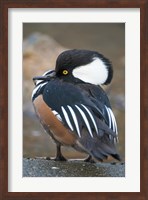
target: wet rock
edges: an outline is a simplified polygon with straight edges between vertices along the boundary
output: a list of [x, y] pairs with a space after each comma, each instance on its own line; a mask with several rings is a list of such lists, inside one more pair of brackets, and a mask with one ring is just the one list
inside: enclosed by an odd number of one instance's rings
[[24, 158], [23, 161], [23, 176], [26, 177], [124, 177], [125, 175], [125, 167], [124, 163], [87, 163], [82, 160], [70, 160], [66, 162], [48, 160], [44, 158]]

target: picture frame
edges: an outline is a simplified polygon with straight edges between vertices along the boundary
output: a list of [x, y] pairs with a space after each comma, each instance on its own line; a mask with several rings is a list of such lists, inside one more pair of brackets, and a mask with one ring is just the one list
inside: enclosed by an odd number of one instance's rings
[[[97, 1], [93, 1], [89, 0], [85, 2], [75, 1], [65, 1], [67, 0], [55, 1], [50, 0], [44, 1], [32, 1], [30, 0], [26, 2], [25, 0], [18, 1], [16, 0], [12, 1], [2, 0], [0, 4], [0, 19], [1, 21], [0, 26], [1, 35], [0, 33], [1, 49], [0, 53], [1, 57], [0, 62], [1, 66], [0, 81], [1, 86], [0, 93], [1, 122], [0, 123], [0, 146], [1, 150], [0, 171], [1, 176], [0, 183], [0, 187], [1, 199], [93, 199], [142, 199], [146, 199], [148, 195], [147, 189], [148, 173], [147, 175], [148, 167], [148, 157], [146, 156], [148, 140], [146, 134], [148, 129], [146, 112], [148, 108], [147, 99], [147, 80], [148, 82], [146, 65], [148, 64], [147, 51], [148, 36], [147, 31], [147, 25], [146, 20], [148, 17], [148, 0], [136, 0], [133, 2], [129, 0], [116, 0], [112, 2], [108, 0]], [[109, 192], [107, 193], [103, 192], [99, 193], [95, 192], [57, 192], [59, 193], [52, 192], [48, 193], [48, 192], [41, 193], [41, 192], [36, 193], [24, 192], [8, 192], [8, 139], [8, 122], [9, 118], [8, 109], [9, 94], [8, 79], [8, 51], [9, 53], [8, 44], [8, 8], [140, 8], [140, 58], [140, 76], [141, 80], [140, 85], [141, 96], [140, 109], [141, 114], [140, 121], [141, 125], [140, 130], [141, 134], [140, 157], [141, 166], [140, 171], [140, 192], [134, 192], [130, 193], [126, 192], [119, 193], [115, 192]]]

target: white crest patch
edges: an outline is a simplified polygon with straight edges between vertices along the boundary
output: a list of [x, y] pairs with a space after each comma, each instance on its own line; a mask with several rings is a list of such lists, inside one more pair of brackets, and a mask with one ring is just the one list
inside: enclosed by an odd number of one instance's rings
[[92, 62], [86, 65], [80, 66], [74, 69], [73, 72], [72, 71], [74, 77], [77, 78], [81, 79], [82, 81], [97, 85], [99, 85], [105, 83], [108, 77], [108, 71], [107, 67], [104, 62], [100, 59], [96, 57], [95, 57]]

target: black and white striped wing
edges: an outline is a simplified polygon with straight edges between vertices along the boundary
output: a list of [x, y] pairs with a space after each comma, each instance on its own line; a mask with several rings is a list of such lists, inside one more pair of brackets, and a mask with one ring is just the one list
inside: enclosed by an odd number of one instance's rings
[[116, 138], [117, 130], [116, 122], [113, 114], [109, 106], [105, 106], [105, 104], [99, 101], [95, 98], [88, 97], [87, 93], [83, 90], [77, 87], [75, 87], [75, 85], [59, 81], [61, 80], [55, 79], [57, 80], [50, 81], [45, 88], [43, 94], [43, 98], [47, 105], [50, 107], [57, 118], [59, 120], [68, 128], [72, 131], [77, 134], [77, 136], [81, 138], [82, 136], [82, 131], [83, 129], [87, 130], [88, 136], [92, 138], [98, 136], [102, 138], [103, 134], [108, 134], [110, 138]]
[[85, 105], [81, 104], [77, 105], [71, 105], [73, 106], [68, 105], [64, 107], [62, 105], [62, 115], [64, 119], [64, 123], [65, 121], [66, 123], [71, 130], [71, 131], [75, 131], [78, 135], [80, 138], [81, 136], [81, 131], [83, 127], [86, 127], [91, 137], [93, 137], [93, 132], [95, 131], [98, 135], [98, 129], [97, 124], [91, 112]]
[[[89, 84], [81, 84], [80, 87], [81, 88], [85, 90], [88, 94], [91, 100], [96, 106], [100, 111], [100, 112], [103, 117], [101, 119], [105, 121], [105, 122], [108, 126], [116, 135], [117, 136], [118, 134], [117, 125], [115, 117], [112, 111], [110, 103], [108, 98], [106, 94], [103, 89], [99, 86], [97, 86]], [[118, 142], [118, 137], [117, 140]]]
[[117, 125], [115, 117], [111, 109], [112, 108], [110, 108], [106, 106], [105, 105], [105, 110], [107, 114], [106, 115], [108, 119], [107, 120], [109, 128], [113, 130], [113, 132], [117, 133], [116, 134], [117, 136], [118, 132], [117, 129]]
[[[87, 131], [90, 137], [94, 138], [97, 134], [100, 138], [104, 133], [104, 132], [108, 134], [110, 138], [112, 138], [116, 137], [116, 133], [117, 128], [116, 124], [115, 119], [111, 110], [111, 109], [106, 107], [106, 114], [108, 117], [109, 124], [107, 125], [105, 122], [98, 118], [97, 114], [96, 116], [90, 107], [86, 105], [82, 104], [76, 104], [74, 105], [69, 105], [61, 106], [59, 112], [53, 111], [57, 118], [59, 120], [69, 128], [70, 130], [75, 132], [80, 138], [82, 137], [81, 133], [83, 128], [87, 129]], [[98, 116], [100, 114], [96, 109], [96, 112], [98, 112]]]

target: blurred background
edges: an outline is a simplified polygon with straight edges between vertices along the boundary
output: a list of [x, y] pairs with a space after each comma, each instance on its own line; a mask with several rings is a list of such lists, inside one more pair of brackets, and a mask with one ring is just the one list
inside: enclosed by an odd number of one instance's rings
[[[114, 71], [114, 76], [111, 84], [104, 87], [109, 97], [117, 121], [119, 137], [118, 149], [124, 161], [125, 153], [125, 27], [124, 23], [24, 23], [23, 26], [23, 157], [44, 157], [48, 156], [53, 157], [55, 156], [55, 145], [48, 134], [44, 132], [35, 114], [31, 100], [31, 96], [34, 85], [32, 79], [34, 76], [43, 74], [47, 70], [55, 68], [55, 62], [58, 55], [63, 51], [67, 49], [85, 49], [98, 51], [106, 57], [112, 62]], [[68, 158], [80, 158], [87, 156], [76, 151], [71, 148], [63, 147], [62, 151], [64, 156]]]

